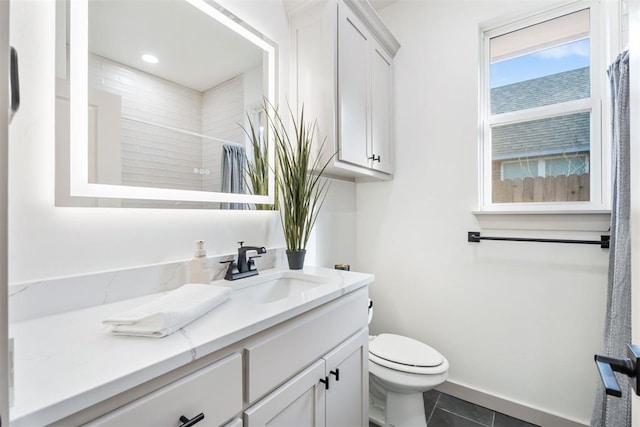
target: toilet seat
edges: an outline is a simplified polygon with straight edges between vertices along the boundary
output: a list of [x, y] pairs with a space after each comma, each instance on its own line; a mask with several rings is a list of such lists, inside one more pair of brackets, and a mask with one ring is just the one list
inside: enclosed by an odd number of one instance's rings
[[429, 375], [438, 374], [448, 370], [448, 364], [443, 356], [437, 351], [431, 347], [419, 341], [403, 336], [392, 334], [380, 334], [369, 342], [369, 359], [370, 361], [387, 368], [403, 372]]

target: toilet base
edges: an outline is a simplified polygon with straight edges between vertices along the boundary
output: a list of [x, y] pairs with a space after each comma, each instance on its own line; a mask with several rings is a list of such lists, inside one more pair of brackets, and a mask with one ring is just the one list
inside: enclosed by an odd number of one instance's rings
[[415, 393], [403, 394], [391, 392], [387, 392], [386, 409], [385, 413], [387, 425], [392, 425], [397, 427], [412, 426], [418, 427], [427, 426], [423, 396], [421, 392]]
[[386, 427], [392, 426], [399, 427], [427, 427], [423, 396], [423, 392], [400, 393], [390, 392], [379, 386], [377, 379], [370, 376], [369, 422], [379, 426]]

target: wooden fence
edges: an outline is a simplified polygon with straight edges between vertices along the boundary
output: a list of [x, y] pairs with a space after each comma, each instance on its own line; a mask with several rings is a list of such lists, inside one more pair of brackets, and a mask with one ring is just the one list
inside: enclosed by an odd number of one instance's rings
[[493, 180], [492, 197], [493, 203], [550, 202], [577, 201], [589, 201], [590, 197], [590, 175], [588, 174], [551, 177], [542, 177], [508, 180]]

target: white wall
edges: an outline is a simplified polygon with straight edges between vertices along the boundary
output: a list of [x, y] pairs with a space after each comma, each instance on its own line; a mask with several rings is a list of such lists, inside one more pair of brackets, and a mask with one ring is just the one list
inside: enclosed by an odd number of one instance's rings
[[[235, 212], [203, 210], [184, 210], [61, 208], [54, 207], [54, 184], [55, 2], [48, 0], [14, 1], [11, 8], [11, 43], [20, 52], [21, 108], [10, 127], [9, 280], [14, 283], [39, 279], [115, 269], [190, 258], [193, 253], [195, 239], [205, 239], [210, 255], [232, 253], [240, 240], [270, 247], [284, 245], [277, 213], [271, 212]], [[244, 1], [220, 0], [221, 4], [278, 43], [279, 70], [282, 88], [287, 88], [288, 40], [287, 17], [279, 0], [248, 0]]]
[[[397, 332], [428, 342], [450, 360], [450, 381], [534, 408], [588, 424], [597, 380], [593, 356], [600, 348], [606, 298], [607, 251], [593, 246], [497, 242], [467, 243], [466, 232], [480, 229], [472, 210], [477, 207], [478, 79], [479, 23], [506, 14], [544, 7], [543, 1], [401, 1], [380, 11], [383, 19], [402, 45], [395, 59], [396, 144], [396, 173], [392, 182], [357, 184], [357, 269], [374, 273], [377, 278], [370, 291], [376, 309], [371, 332]], [[573, 233], [553, 232], [565, 236]]]
[[330, 179], [327, 195], [313, 232], [308, 244], [305, 262], [311, 265], [332, 268], [337, 264], [350, 264], [353, 271], [357, 271], [356, 256], [356, 183], [335, 179]]

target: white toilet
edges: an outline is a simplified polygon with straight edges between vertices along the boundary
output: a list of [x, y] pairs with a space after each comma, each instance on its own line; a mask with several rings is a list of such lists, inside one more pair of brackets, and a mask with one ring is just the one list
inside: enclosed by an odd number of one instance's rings
[[[369, 418], [372, 423], [382, 426], [426, 426], [426, 421], [423, 397], [422, 393], [434, 388], [447, 380], [449, 364], [445, 357], [431, 347], [419, 341], [403, 336], [391, 334], [381, 334], [369, 338]], [[370, 305], [369, 322], [372, 316], [371, 305]]]

